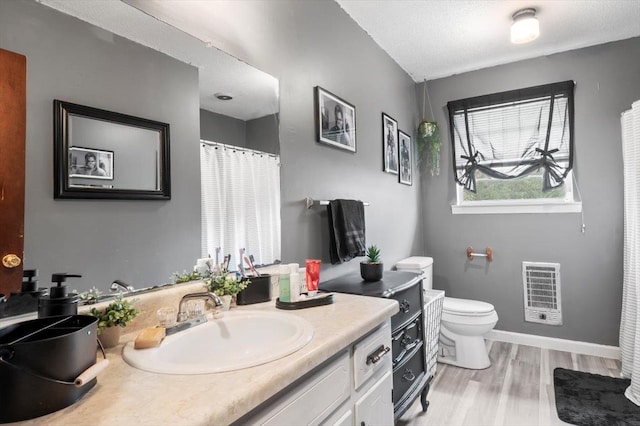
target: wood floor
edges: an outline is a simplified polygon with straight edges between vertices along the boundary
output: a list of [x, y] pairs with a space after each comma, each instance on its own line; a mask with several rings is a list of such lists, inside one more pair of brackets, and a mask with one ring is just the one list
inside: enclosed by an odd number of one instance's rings
[[396, 424], [401, 426], [434, 425], [440, 426], [453, 425], [505, 425], [512, 426], [541, 425], [567, 425], [557, 418], [553, 382], [553, 369], [558, 367], [617, 377], [620, 373], [620, 362], [617, 360], [577, 354], [508, 343], [487, 341], [487, 345], [492, 366], [485, 370], [468, 370], [445, 364], [439, 364], [436, 376], [432, 382], [428, 397], [430, 405], [426, 413], [422, 413], [419, 398], [399, 420]]

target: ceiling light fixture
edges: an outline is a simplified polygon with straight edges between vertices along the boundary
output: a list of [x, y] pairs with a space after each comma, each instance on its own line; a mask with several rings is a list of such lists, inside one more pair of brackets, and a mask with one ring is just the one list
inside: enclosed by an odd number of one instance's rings
[[539, 34], [539, 24], [538, 20], [535, 16], [536, 12], [536, 8], [526, 8], [516, 11], [512, 16], [513, 22], [511, 28], [511, 42], [515, 44], [521, 44], [530, 42], [538, 38]]
[[231, 94], [219, 92], [219, 93], [214, 94], [215, 97], [220, 100], [225, 101], [232, 100], [233, 98], [233, 96]]

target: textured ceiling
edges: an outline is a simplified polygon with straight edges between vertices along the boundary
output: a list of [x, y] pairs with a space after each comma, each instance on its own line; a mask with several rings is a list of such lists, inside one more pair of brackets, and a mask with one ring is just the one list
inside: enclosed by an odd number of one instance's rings
[[[418, 1], [399, 0], [335, 0], [416, 82], [438, 78], [497, 65], [623, 39], [640, 36], [640, 0], [536, 0], [526, 1], [504, 0], [427, 0]], [[526, 7], [536, 7], [541, 36], [530, 44], [512, 45], [509, 40], [513, 12]]]
[[[516, 61], [633, 37], [640, 36], [640, 0], [384, 0], [336, 0], [339, 5], [417, 82]], [[276, 0], [233, 1], [137, 0], [36, 0], [46, 5], [198, 67], [200, 79], [201, 107], [237, 118], [247, 119], [259, 117], [278, 110], [278, 83], [276, 79], [214, 48], [221, 33], [234, 33], [228, 22], [237, 22], [237, 17], [247, 13], [259, 13], [257, 3]], [[536, 7], [542, 33], [536, 41], [522, 45], [513, 45], [508, 41], [512, 14], [523, 7]], [[235, 96], [234, 101], [222, 103], [211, 95], [218, 92], [230, 92]]]

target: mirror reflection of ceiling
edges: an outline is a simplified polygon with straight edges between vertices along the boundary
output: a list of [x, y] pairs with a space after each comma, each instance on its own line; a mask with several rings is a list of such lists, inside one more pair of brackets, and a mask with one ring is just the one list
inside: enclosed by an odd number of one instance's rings
[[[277, 113], [279, 109], [278, 95], [279, 88], [277, 79], [239, 60], [212, 46], [211, 40], [203, 38], [198, 29], [204, 26], [203, 22], [207, 22], [207, 13], [215, 13], [214, 9], [209, 8], [207, 12], [197, 9], [184, 7], [184, 2], [164, 1], [129, 1], [131, 5], [121, 1], [51, 0], [38, 0], [38, 2], [135, 42], [166, 54], [174, 58], [199, 68], [200, 107], [209, 111], [246, 121]], [[232, 94], [234, 100], [222, 101], [215, 97], [216, 93]], [[195, 2], [209, 5], [215, 9], [217, 2]]]

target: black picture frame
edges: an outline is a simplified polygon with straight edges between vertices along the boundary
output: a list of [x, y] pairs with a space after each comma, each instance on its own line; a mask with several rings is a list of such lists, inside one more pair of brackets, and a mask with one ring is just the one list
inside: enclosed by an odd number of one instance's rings
[[[355, 153], [357, 148], [356, 143], [356, 109], [354, 105], [317, 85], [314, 89], [315, 116], [316, 138], [318, 142], [340, 149]], [[339, 116], [340, 111], [342, 114], [341, 122]], [[333, 122], [330, 120], [333, 115]]]
[[399, 156], [399, 183], [411, 186], [412, 185], [413, 167], [413, 160], [411, 138], [407, 133], [399, 130], [398, 133], [398, 140], [399, 146], [398, 150]]
[[382, 115], [382, 137], [383, 159], [383, 171], [387, 173], [398, 175], [399, 171], [398, 160], [399, 162], [398, 151], [398, 126], [397, 121], [387, 114], [383, 112]]
[[[54, 100], [54, 199], [117, 199], [140, 200], [171, 200], [170, 161], [170, 124], [58, 100]], [[93, 176], [72, 172], [74, 157], [73, 152], [93, 153], [106, 159], [111, 159], [109, 176]], [[115, 158], [119, 158], [117, 173], [113, 167]], [[76, 156], [76, 168], [79, 161]]]
[[[114, 180], [114, 152], [106, 150], [69, 146], [69, 178], [95, 179], [106, 180]], [[94, 166], [92, 169], [86, 166], [92, 156]], [[80, 160], [83, 160], [84, 166]]]

